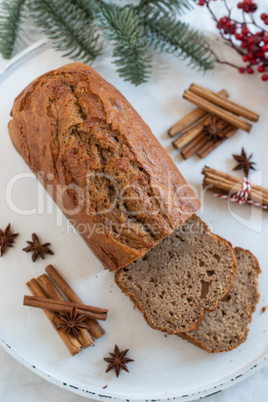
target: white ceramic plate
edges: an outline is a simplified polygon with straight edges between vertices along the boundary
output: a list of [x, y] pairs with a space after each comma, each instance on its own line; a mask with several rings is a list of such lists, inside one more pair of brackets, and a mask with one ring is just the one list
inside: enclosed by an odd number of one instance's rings
[[[221, 67], [205, 76], [188, 69], [184, 64], [170, 58], [167, 64], [165, 57], [158, 57], [153, 76], [148, 84], [135, 88], [118, 77], [108, 55], [99, 59], [93, 66], [102, 76], [117, 87], [139, 112], [197, 192], [202, 202], [200, 214], [215, 232], [227, 238], [236, 246], [248, 248], [257, 256], [263, 271], [260, 277], [261, 299], [253, 318], [247, 342], [232, 352], [211, 355], [175, 336], [167, 336], [150, 328], [126, 296], [121, 293], [114, 283], [112, 273], [106, 272], [79, 236], [75, 233], [61, 213], [42, 189], [10, 142], [7, 129], [11, 107], [14, 99], [27, 84], [41, 74], [68, 63], [43, 42], [39, 42], [12, 61], [2, 75], [0, 83], [1, 93], [0, 106], [1, 128], [0, 164], [1, 168], [0, 187], [0, 228], [5, 228], [10, 221], [13, 230], [20, 233], [15, 244], [0, 260], [0, 336], [3, 347], [18, 360], [44, 378], [69, 390], [93, 399], [103, 399], [108, 398], [133, 401], [175, 399], [187, 401], [217, 392], [247, 377], [264, 364], [268, 351], [268, 313], [261, 314], [261, 307], [268, 305], [267, 239], [268, 225], [267, 212], [246, 206], [229, 205], [226, 201], [216, 199], [210, 194], [203, 194], [201, 188], [201, 170], [205, 164], [231, 173], [235, 163], [230, 154], [240, 152], [242, 145], [249, 152], [253, 152], [257, 165], [257, 172], [251, 179], [268, 187], [267, 151], [268, 147], [267, 124], [267, 86], [256, 77], [239, 77], [235, 71]], [[193, 107], [181, 98], [183, 91], [193, 81], [217, 91], [225, 86], [230, 93], [232, 99], [259, 112], [261, 116], [260, 122], [255, 125], [250, 135], [240, 131], [203, 161], [195, 157], [183, 162], [166, 133], [167, 129]], [[71, 358], [69, 353], [41, 310], [22, 306], [23, 294], [30, 294], [25, 284], [28, 280], [41, 274], [49, 263], [54, 264], [86, 303], [110, 308], [108, 319], [103, 325], [107, 333], [91, 347]], [[117, 343], [120, 348], [130, 348], [129, 356], [136, 361], [129, 364], [130, 373], [122, 372], [118, 379], [113, 372], [105, 373], [107, 365], [103, 360]], [[21, 251], [33, 232], [37, 233], [43, 242], [50, 241], [55, 254], [33, 264], [29, 255]]]

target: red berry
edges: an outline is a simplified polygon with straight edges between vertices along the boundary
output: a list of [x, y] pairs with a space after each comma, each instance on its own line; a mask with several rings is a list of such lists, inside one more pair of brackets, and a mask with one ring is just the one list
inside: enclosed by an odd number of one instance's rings
[[262, 65], [261, 64], [258, 68], [258, 72], [262, 73], [263, 72], [265, 71], [265, 67]]
[[264, 39], [262, 39], [265, 44], [267, 44], [268, 42], [268, 33], [266, 33], [263, 38]]
[[268, 25], [268, 18], [267, 16], [264, 20], [264, 24], [267, 25]]
[[263, 52], [261, 51], [257, 52], [256, 53], [256, 57], [261, 58], [263, 58]]
[[251, 67], [247, 67], [247, 73], [249, 74], [253, 74], [254, 72], [254, 71]]
[[268, 52], [268, 44], [264, 44], [266, 45], [262, 46], [261, 50], [264, 52]]
[[251, 36], [248, 40], [248, 44], [253, 45], [255, 41], [255, 40], [254, 36]]
[[247, 27], [243, 27], [241, 31], [243, 35], [247, 35], [249, 32], [248, 28]]
[[240, 10], [243, 6], [243, 3], [240, 2], [240, 4], [239, 2], [237, 6]]
[[244, 74], [246, 69], [244, 67], [240, 67], [238, 71], [240, 74]]
[[247, 43], [246, 42], [242, 42], [241, 47], [241, 48], [246, 49], [247, 47]]
[[248, 55], [244, 55], [242, 59], [243, 59], [244, 63], [245, 62], [249, 61], [249, 56]]
[[235, 35], [236, 39], [241, 41], [243, 39], [243, 35], [240, 33], [238, 33]]
[[266, 20], [264, 19], [268, 16], [267, 15], [266, 13], [262, 13], [261, 15], [261, 19], [264, 20]]
[[205, 4], [205, 0], [199, 0], [199, 4], [200, 6], [204, 6]]
[[263, 81], [267, 81], [268, 79], [268, 74], [263, 74], [261, 77], [261, 78]]

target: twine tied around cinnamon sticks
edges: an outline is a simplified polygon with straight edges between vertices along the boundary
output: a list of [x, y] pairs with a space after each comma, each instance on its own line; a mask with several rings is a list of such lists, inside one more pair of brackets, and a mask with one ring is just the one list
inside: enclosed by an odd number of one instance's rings
[[[94, 340], [103, 336], [105, 332], [97, 320], [106, 320], [108, 310], [86, 305], [84, 305], [79, 297], [55, 268], [51, 265], [46, 267], [46, 274], [41, 275], [37, 279], [33, 278], [26, 284], [33, 296], [25, 296], [24, 301], [24, 305], [35, 307], [42, 308], [45, 313], [71, 354], [71, 355], [75, 355], [80, 352], [83, 348], [86, 348], [93, 344]], [[57, 313], [70, 312], [75, 305], [78, 313], [86, 314], [87, 318], [84, 321], [88, 328], [89, 329], [81, 329], [77, 338], [72, 333], [64, 332], [58, 330], [59, 322]], [[63, 294], [66, 298], [65, 300]]]
[[[181, 154], [185, 160], [196, 153], [200, 158], [204, 158], [226, 140], [231, 137], [239, 128], [249, 133], [253, 125], [246, 120], [257, 122], [259, 119], [259, 115], [252, 111], [228, 99], [228, 92], [224, 89], [217, 93], [213, 92], [208, 89], [194, 83], [183, 93], [183, 98], [199, 107], [188, 114], [170, 128], [168, 132], [171, 137], [179, 135], [173, 142], [174, 147], [181, 150]], [[216, 140], [209, 138], [205, 132], [204, 127], [210, 123], [212, 119], [215, 119], [215, 126], [217, 131], [221, 132], [221, 136]]]
[[263, 187], [253, 184], [248, 178], [240, 179], [236, 177], [231, 175], [209, 167], [205, 166], [202, 171], [202, 174], [204, 174], [203, 187], [215, 193], [214, 196], [218, 198], [227, 199], [240, 205], [245, 204], [250, 204], [268, 211], [268, 190]]

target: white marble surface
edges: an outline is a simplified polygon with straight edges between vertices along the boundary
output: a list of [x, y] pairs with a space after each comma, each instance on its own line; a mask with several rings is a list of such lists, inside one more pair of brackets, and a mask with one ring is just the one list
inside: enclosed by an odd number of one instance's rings
[[[47, 382], [30, 371], [11, 357], [0, 347], [0, 402], [48, 402], [46, 401], [57, 402], [61, 401], [70, 402], [86, 401], [84, 397], [76, 395]], [[206, 398], [210, 402], [227, 402], [231, 401], [240, 402], [262, 402], [268, 400], [268, 365], [246, 380], [224, 391]], [[213, 30], [213, 26], [210, 20], [203, 10], [199, 10], [187, 15], [187, 20], [196, 26], [200, 26], [200, 22], [208, 30]], [[43, 36], [36, 32], [30, 24], [28, 24], [25, 45]], [[0, 56], [0, 69], [6, 62]], [[266, 9], [268, 9], [268, 0], [262, 0], [266, 5]]]

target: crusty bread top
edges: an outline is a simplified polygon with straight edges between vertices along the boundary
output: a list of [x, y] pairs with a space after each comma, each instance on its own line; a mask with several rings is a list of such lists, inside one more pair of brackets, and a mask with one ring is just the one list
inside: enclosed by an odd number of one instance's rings
[[232, 287], [229, 294], [223, 299], [219, 303], [215, 311], [211, 312], [206, 312], [204, 317], [198, 329], [183, 334], [184, 338], [211, 353], [229, 351], [238, 347], [241, 343], [245, 342], [249, 331], [248, 326], [252, 319], [252, 314], [255, 310], [260, 296], [258, 290], [258, 276], [261, 271], [257, 259], [249, 251], [239, 248], [235, 248], [234, 252], [237, 262], [237, 270]]
[[236, 263], [232, 249], [229, 243], [223, 239], [211, 233], [206, 224], [197, 217], [194, 215], [168, 237], [163, 240], [142, 258], [117, 272], [115, 276], [115, 281], [124, 293], [128, 295], [143, 314], [149, 325], [156, 329], [171, 333], [178, 333], [195, 329], [200, 323], [206, 310], [214, 310], [219, 302], [230, 290], [236, 270]]
[[46, 74], [36, 79], [16, 98], [11, 114], [13, 118], [9, 124], [9, 131], [13, 144], [36, 175], [41, 172], [44, 184], [52, 193], [57, 192], [57, 197], [53, 194], [54, 199], [59, 198], [60, 192], [59, 188], [68, 189], [57, 202], [69, 218], [72, 210], [83, 204], [79, 211], [72, 216], [77, 226], [85, 224], [87, 230], [82, 236], [107, 268], [114, 270], [126, 265], [141, 256], [182, 223], [200, 207], [200, 203], [167, 153], [156, 139], [146, 124], [120, 92], [102, 78], [90, 67], [81, 63], [73, 63]]

